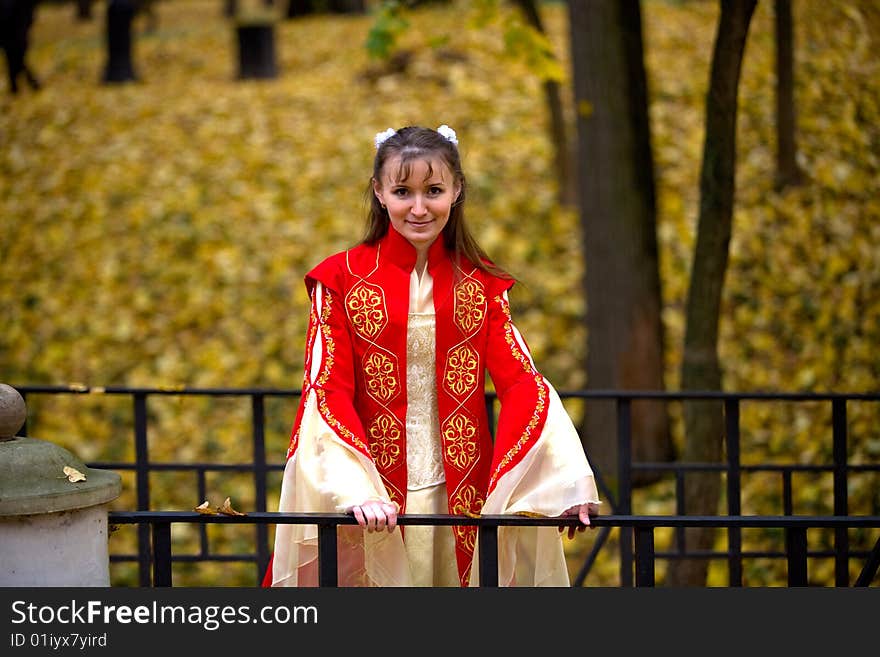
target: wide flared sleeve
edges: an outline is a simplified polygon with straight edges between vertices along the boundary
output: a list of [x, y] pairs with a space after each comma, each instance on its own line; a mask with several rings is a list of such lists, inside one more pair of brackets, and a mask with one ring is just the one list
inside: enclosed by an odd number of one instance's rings
[[[278, 511], [283, 512], [345, 512], [369, 499], [391, 501], [363, 439], [363, 429], [352, 403], [353, 362], [344, 313], [338, 306], [338, 295], [317, 282], [313, 287], [302, 398], [298, 409], [283, 477]], [[341, 586], [408, 586], [410, 579], [401, 532], [366, 532], [357, 526], [339, 526], [338, 531], [338, 581]], [[272, 570], [272, 586], [317, 586], [317, 525], [278, 524], [276, 530]]]
[[[520, 514], [556, 517], [577, 504], [600, 503], [595, 479], [578, 434], [555, 389], [537, 370], [525, 341], [512, 321], [506, 290], [493, 296], [490, 302], [490, 328], [487, 365], [501, 402], [489, 492], [482, 510], [485, 515]], [[556, 527], [500, 527], [498, 536], [499, 554], [499, 584], [503, 586], [569, 586], [569, 578], [561, 536]], [[477, 584], [479, 559], [475, 559], [470, 582]]]

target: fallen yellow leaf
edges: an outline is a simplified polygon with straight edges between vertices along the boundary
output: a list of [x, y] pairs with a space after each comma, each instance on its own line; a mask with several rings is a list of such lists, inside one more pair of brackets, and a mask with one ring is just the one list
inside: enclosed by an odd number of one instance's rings
[[76, 469], [70, 466], [64, 466], [63, 472], [67, 477], [70, 482], [77, 482], [86, 480], [86, 476], [82, 473]]
[[212, 515], [216, 515], [218, 512], [210, 508], [209, 502], [206, 499], [203, 503], [194, 508], [194, 512], [195, 511], [201, 514]]
[[219, 512], [226, 515], [238, 516], [242, 516], [247, 515], [232, 508], [231, 503], [230, 497], [227, 497], [224, 502], [222, 506], [218, 508]]

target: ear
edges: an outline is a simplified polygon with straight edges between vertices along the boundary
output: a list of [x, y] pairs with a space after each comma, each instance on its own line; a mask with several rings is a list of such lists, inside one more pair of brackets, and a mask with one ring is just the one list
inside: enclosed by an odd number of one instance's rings
[[382, 187], [379, 181], [374, 178], [372, 180], [372, 185], [374, 194], [380, 203], [384, 208], [384, 203], [382, 197]]

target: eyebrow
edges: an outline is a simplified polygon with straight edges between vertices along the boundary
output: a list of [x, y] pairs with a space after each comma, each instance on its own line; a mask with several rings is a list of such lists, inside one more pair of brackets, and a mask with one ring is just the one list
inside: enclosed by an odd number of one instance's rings
[[[395, 176], [388, 173], [388, 178], [392, 184], [398, 185], [406, 182], [411, 177], [413, 162], [419, 158], [413, 157], [412, 158], [402, 159], [397, 168]], [[422, 160], [427, 166], [426, 176], [423, 182], [431, 180], [435, 175], [440, 176], [441, 183], [432, 183], [435, 184], [447, 184], [443, 176], [442, 166], [435, 171], [432, 160]]]
[[[441, 179], [439, 182], [432, 182], [429, 177], [423, 181], [424, 186], [433, 187], [446, 186], [448, 183]], [[405, 186], [413, 186], [408, 182], [410, 178], [406, 178], [398, 180], [393, 180], [389, 178], [391, 185], [396, 187]]]

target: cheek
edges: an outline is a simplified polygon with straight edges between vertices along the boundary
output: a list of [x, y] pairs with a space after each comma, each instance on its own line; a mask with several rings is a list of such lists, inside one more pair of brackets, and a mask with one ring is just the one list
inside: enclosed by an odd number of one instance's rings
[[448, 216], [451, 211], [452, 207], [452, 199], [445, 199], [438, 202], [435, 206], [435, 214], [441, 215]]
[[387, 198], [383, 201], [385, 204], [386, 208], [390, 214], [399, 213], [406, 210], [406, 204], [400, 202], [399, 199], [391, 198]]
[[408, 209], [400, 203], [395, 204], [394, 202], [386, 204], [386, 210], [389, 216], [392, 221], [404, 221], [408, 213]]

